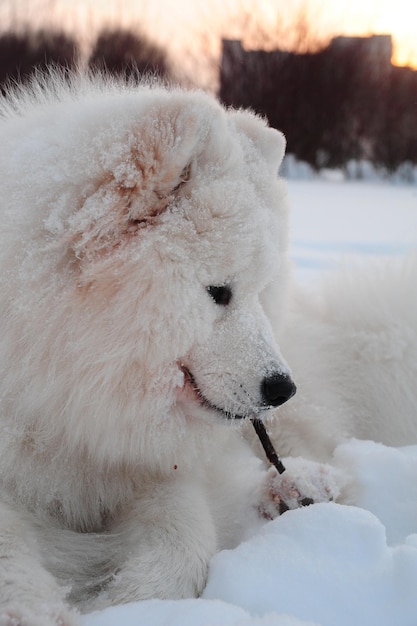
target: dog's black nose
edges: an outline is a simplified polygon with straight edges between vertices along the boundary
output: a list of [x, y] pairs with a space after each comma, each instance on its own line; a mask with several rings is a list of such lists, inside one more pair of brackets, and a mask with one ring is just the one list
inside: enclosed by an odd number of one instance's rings
[[274, 407], [280, 406], [292, 397], [296, 391], [296, 387], [292, 380], [289, 376], [278, 373], [274, 373], [262, 379], [261, 386], [261, 392], [262, 400], [265, 406]]

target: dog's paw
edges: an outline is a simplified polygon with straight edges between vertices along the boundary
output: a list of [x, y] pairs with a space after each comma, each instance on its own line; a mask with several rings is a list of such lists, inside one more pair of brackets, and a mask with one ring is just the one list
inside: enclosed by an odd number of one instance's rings
[[61, 607], [57, 608], [49, 607], [45, 604], [37, 607], [13, 607], [0, 608], [0, 626], [79, 626], [80, 623], [75, 612]]
[[339, 496], [344, 483], [344, 478], [341, 472], [329, 465], [318, 463], [300, 458], [286, 458], [285, 463], [286, 471], [280, 475], [273, 466], [268, 470], [263, 486], [260, 507], [260, 514], [267, 519], [273, 519], [286, 511], [319, 502], [327, 502], [336, 500]]

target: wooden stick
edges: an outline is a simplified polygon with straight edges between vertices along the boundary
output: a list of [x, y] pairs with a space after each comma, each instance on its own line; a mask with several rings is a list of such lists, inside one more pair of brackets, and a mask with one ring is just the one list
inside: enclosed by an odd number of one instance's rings
[[271, 441], [263, 423], [260, 419], [256, 418], [252, 418], [251, 421], [263, 447], [266, 455], [268, 459], [275, 467], [280, 475], [284, 472], [286, 468], [280, 460]]

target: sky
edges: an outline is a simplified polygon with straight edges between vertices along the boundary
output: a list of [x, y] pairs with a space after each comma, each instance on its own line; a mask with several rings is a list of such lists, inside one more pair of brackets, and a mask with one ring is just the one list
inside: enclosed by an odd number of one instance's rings
[[393, 62], [417, 67], [416, 11], [411, 0], [315, 0], [0, 0], [0, 22], [4, 27], [9, 23], [20, 23], [24, 18], [29, 25], [43, 25], [46, 18], [84, 37], [86, 42], [103, 23], [140, 28], [149, 35], [151, 39], [166, 47], [185, 72], [210, 76], [219, 58], [221, 37], [242, 39], [247, 48], [267, 47], [298, 48], [302, 51], [325, 44], [331, 36], [339, 34], [364, 35], [371, 33], [390, 33], [393, 37], [394, 49]]

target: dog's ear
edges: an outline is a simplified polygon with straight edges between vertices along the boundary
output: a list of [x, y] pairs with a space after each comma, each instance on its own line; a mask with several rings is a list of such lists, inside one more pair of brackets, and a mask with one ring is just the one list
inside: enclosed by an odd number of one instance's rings
[[268, 126], [266, 122], [261, 118], [249, 112], [241, 110], [234, 113], [235, 121], [239, 130], [249, 137], [264, 157], [270, 167], [271, 171], [276, 174], [282, 162], [285, 153], [286, 143], [285, 135], [279, 131]]
[[87, 185], [85, 195], [70, 220], [70, 244], [77, 261], [89, 261], [110, 253], [142, 234], [144, 229], [157, 224], [163, 214], [190, 180], [195, 130], [191, 119], [186, 123], [171, 111], [159, 112], [153, 109], [151, 119], [146, 118], [125, 137], [115, 137], [113, 145], [103, 147], [106, 152], [99, 175]]

